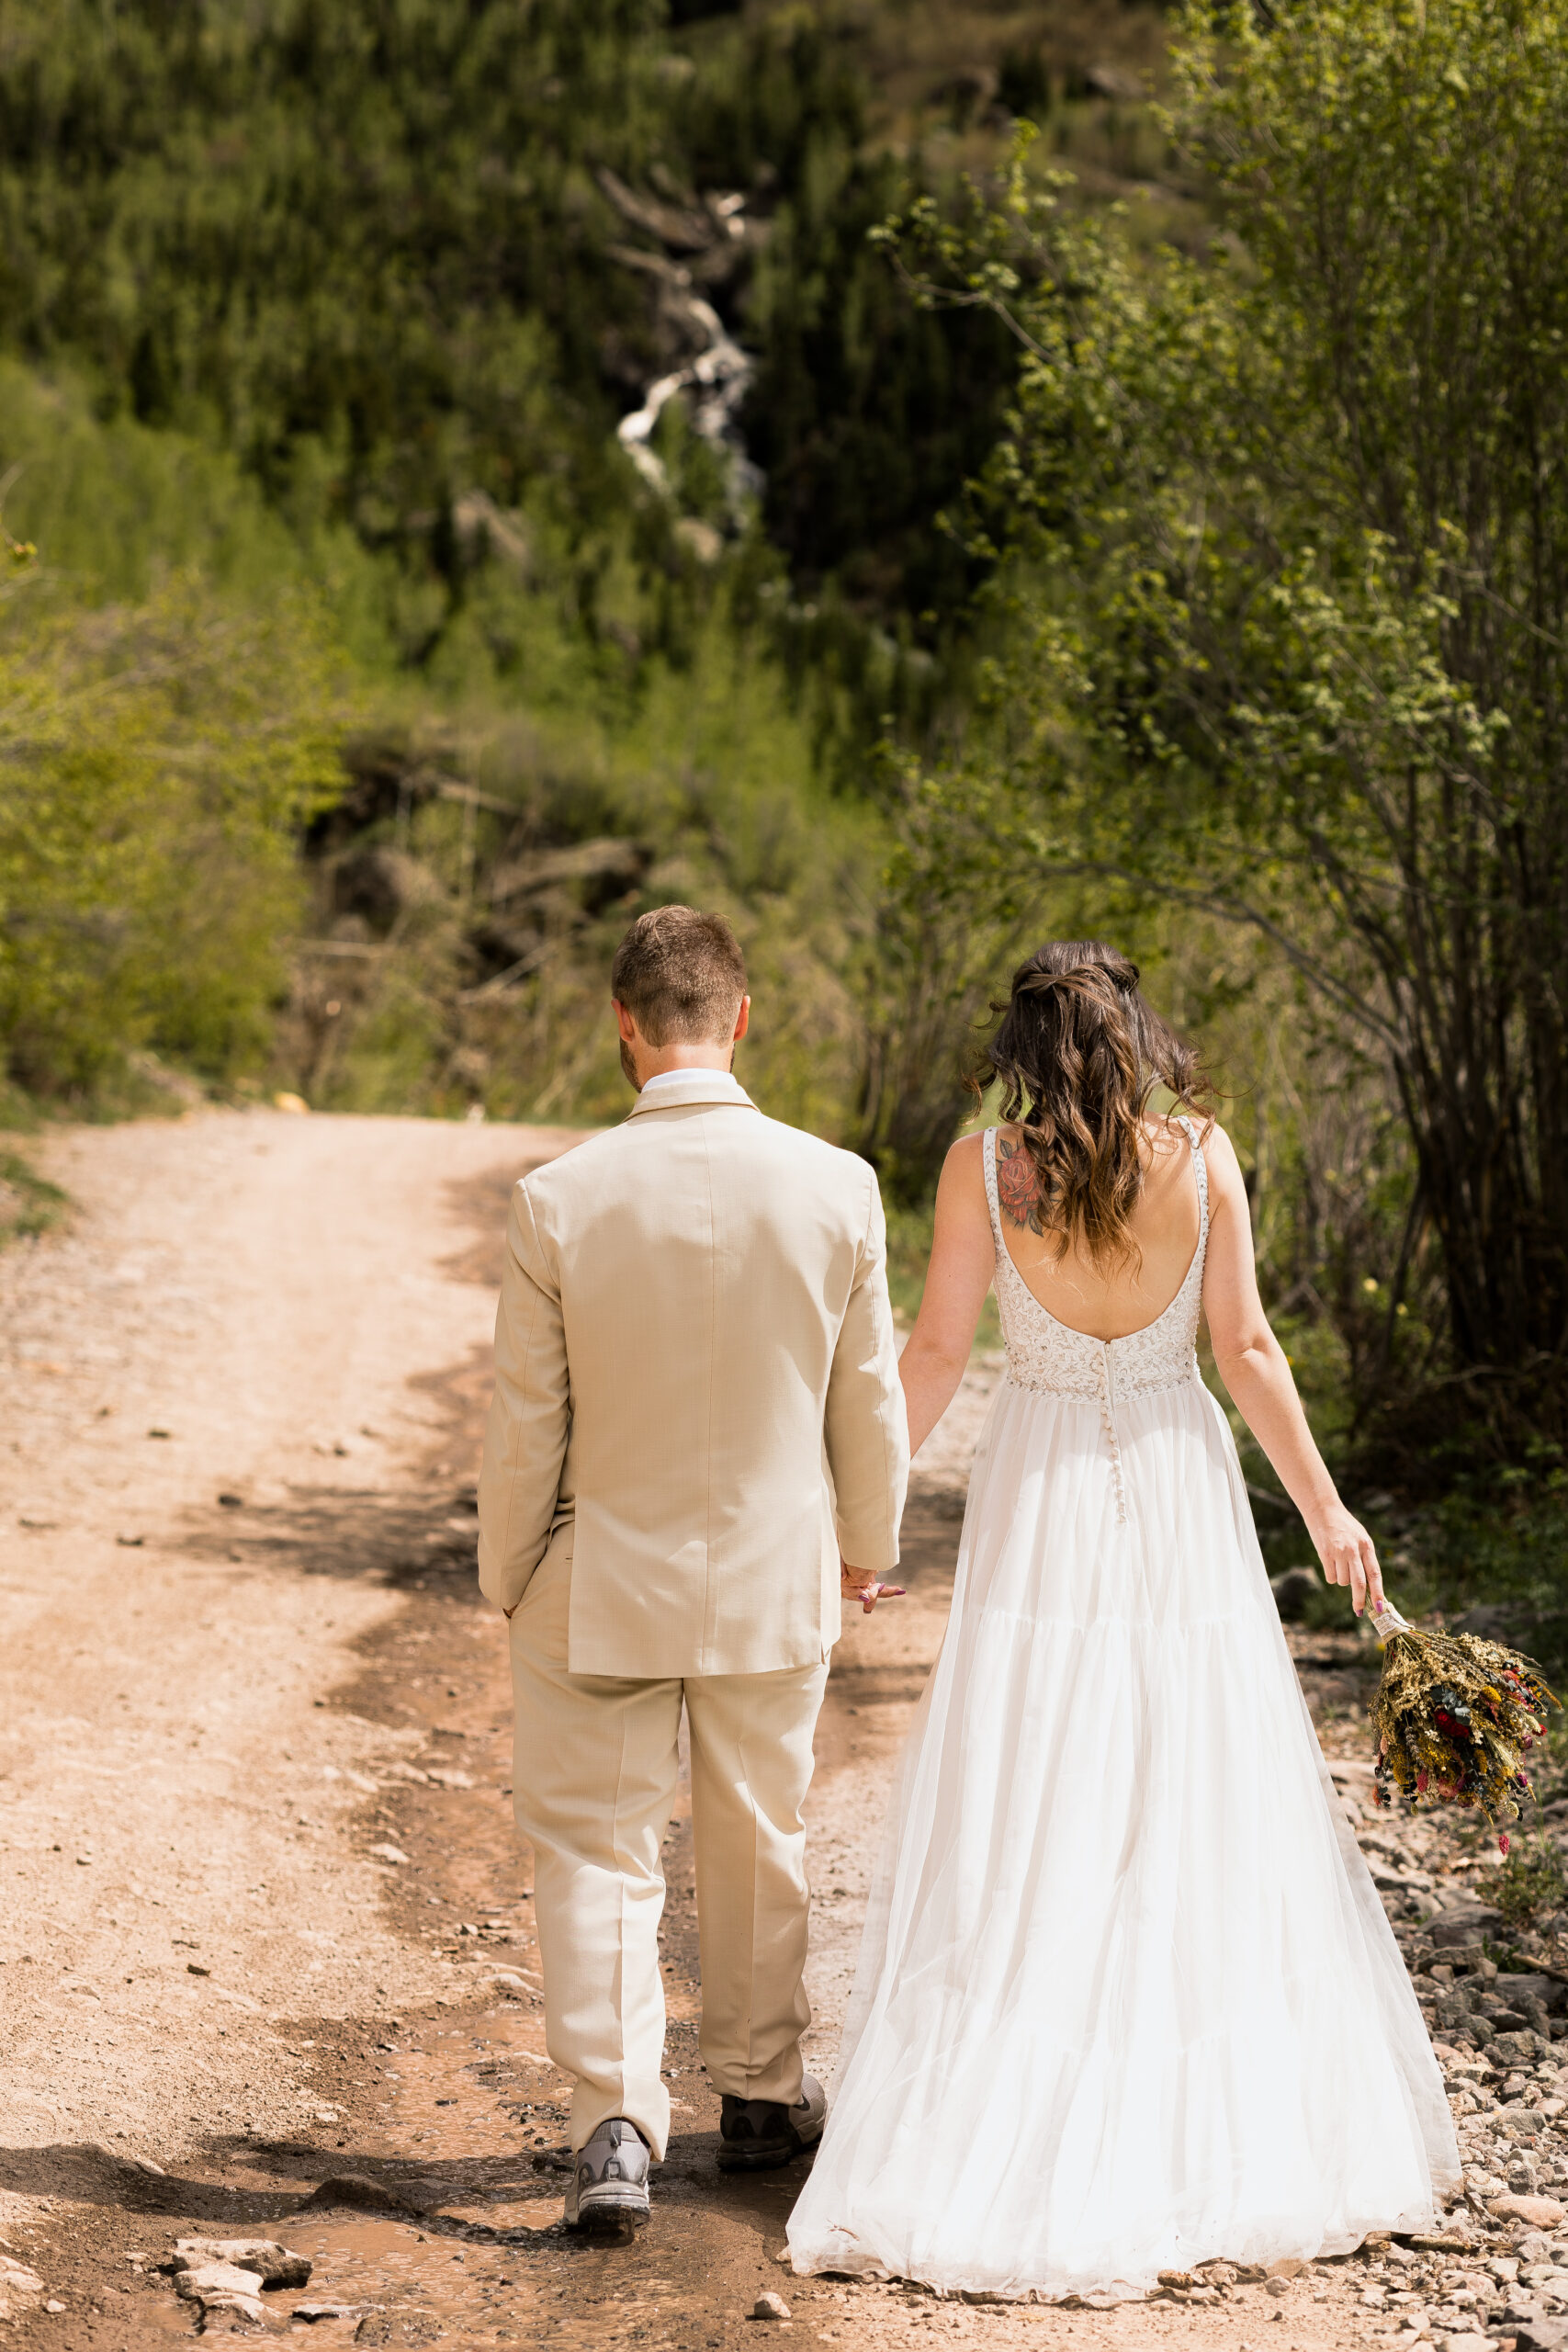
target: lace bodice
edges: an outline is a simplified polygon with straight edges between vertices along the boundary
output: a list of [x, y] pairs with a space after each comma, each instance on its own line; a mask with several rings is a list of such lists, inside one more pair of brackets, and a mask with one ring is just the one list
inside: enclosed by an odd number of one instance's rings
[[996, 1287], [1010, 1377], [1021, 1385], [1097, 1401], [1109, 1388], [1111, 1404], [1180, 1383], [1196, 1375], [1195, 1346], [1209, 1220], [1206, 1161], [1192, 1121], [1180, 1119], [1192, 1150], [1200, 1208], [1200, 1234], [1192, 1260], [1177, 1295], [1153, 1322], [1126, 1336], [1105, 1342], [1060, 1322], [1034, 1297], [1016, 1268], [1003, 1237], [997, 1184], [995, 1128], [984, 1136], [985, 1179], [997, 1256]]
[[1125, 1517], [1115, 1408], [1123, 1402], [1199, 1378], [1195, 1347], [1210, 1219], [1206, 1162], [1194, 1123], [1184, 1116], [1179, 1120], [1191, 1148], [1200, 1209], [1200, 1233], [1192, 1259], [1176, 1295], [1153, 1322], [1126, 1336], [1105, 1342], [1060, 1322], [1032, 1295], [1010, 1255], [1002, 1230], [997, 1181], [995, 1128], [986, 1131], [983, 1147], [986, 1188], [997, 1258], [996, 1286], [1010, 1378], [1020, 1386], [1100, 1405], [1111, 1459], [1119, 1518]]

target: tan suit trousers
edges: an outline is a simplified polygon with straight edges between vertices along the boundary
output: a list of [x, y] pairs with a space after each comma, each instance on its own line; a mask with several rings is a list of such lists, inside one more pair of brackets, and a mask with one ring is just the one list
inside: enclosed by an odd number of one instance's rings
[[802, 2093], [801, 2036], [811, 2016], [803, 1983], [809, 1909], [802, 1811], [813, 1768], [813, 1736], [828, 1673], [826, 1663], [770, 1672], [640, 1680], [570, 1673], [567, 1668], [571, 1530], [559, 1531], [510, 1623], [515, 1709], [514, 1811], [520, 1832], [534, 1847], [536, 1915], [544, 1977], [547, 2049], [554, 2063], [576, 2075], [570, 2137], [575, 2151], [611, 2116], [634, 2121], [661, 2160], [670, 2126], [670, 2098], [662, 2075], [665, 2015], [658, 1939], [665, 1890], [660, 1853], [677, 1798], [679, 1724], [683, 1701], [689, 1723], [703, 2007], [699, 2049], [715, 2089], [749, 2098], [794, 2102]]

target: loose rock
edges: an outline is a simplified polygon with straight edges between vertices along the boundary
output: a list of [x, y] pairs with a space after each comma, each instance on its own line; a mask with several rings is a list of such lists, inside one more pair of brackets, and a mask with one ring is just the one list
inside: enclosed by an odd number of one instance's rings
[[1562, 2347], [1568, 2343], [1568, 2322], [1538, 2318], [1510, 2322], [1516, 2343], [1516, 2352], [1562, 2352]]
[[1428, 1921], [1426, 1931], [1435, 1947], [1441, 1949], [1472, 1944], [1501, 1926], [1501, 1914], [1494, 1907], [1472, 1902], [1462, 1902], [1438, 1913]]
[[309, 2258], [290, 2250], [276, 2242], [265, 2240], [184, 2238], [177, 2241], [170, 2267], [176, 2272], [197, 2269], [212, 2263], [231, 2265], [259, 2278], [266, 2286], [298, 2288], [308, 2285], [312, 2267]]
[[1568, 2215], [1563, 2206], [1553, 2199], [1526, 2194], [1512, 2194], [1495, 2197], [1489, 2200], [1487, 2210], [1495, 2220], [1517, 2222], [1534, 2229], [1550, 2230], [1559, 2227]]
[[254, 2272], [220, 2260], [179, 2270], [174, 2278], [177, 2293], [200, 2307], [205, 2333], [220, 2319], [231, 2325], [236, 2321], [247, 2325], [265, 2325], [265, 2310], [260, 2299], [260, 2279]]
[[362, 2176], [330, 2176], [305, 2199], [301, 2211], [343, 2205], [363, 2211], [409, 2212], [423, 2215], [429, 2210], [424, 2203], [401, 2191]]
[[255, 2272], [221, 2259], [181, 2264], [175, 2272], [175, 2291], [188, 2300], [199, 2301], [206, 2297], [231, 2294], [255, 2296], [260, 2292], [260, 2279]]
[[1546, 2276], [1546, 2266], [1551, 2266], [1551, 2278], [1568, 2293], [1568, 2269], [1559, 2267], [1553, 2264], [1553, 2242], [1543, 2233], [1528, 2230], [1516, 2242], [1516, 2253], [1522, 2263], [1542, 2266], [1542, 2275]]
[[790, 2314], [789, 2307], [778, 2293], [769, 2290], [759, 2295], [752, 2308], [751, 2317], [756, 2320], [777, 2322], [789, 2320]]

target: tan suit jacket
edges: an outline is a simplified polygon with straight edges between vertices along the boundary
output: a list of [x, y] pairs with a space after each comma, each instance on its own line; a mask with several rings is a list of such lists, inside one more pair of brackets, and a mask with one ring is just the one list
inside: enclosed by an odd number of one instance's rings
[[762, 1114], [744, 1097], [686, 1080], [680, 1102], [642, 1097], [626, 1121], [531, 1173], [514, 1191], [496, 1338], [496, 1374], [479, 1492], [479, 1575], [485, 1595], [510, 1611], [552, 1543], [572, 1544], [568, 1664], [572, 1673], [642, 1679], [768, 1672], [821, 1662], [840, 1633], [839, 1556], [878, 1573], [894, 1567], [909, 1458], [885, 1266], [885, 1222], [874, 1171], [860, 1159]]

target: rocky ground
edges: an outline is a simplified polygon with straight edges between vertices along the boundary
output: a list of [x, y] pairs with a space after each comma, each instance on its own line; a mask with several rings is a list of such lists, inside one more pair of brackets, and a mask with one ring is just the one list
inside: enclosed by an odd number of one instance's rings
[[[1223, 2265], [1116, 2311], [965, 2304], [900, 2285], [795, 2280], [779, 2266], [793, 2177], [725, 2182], [713, 2170], [717, 2109], [695, 2059], [695, 1927], [684, 1806], [668, 1847], [669, 2070], [678, 2124], [649, 2228], [629, 2247], [582, 2246], [559, 2228], [565, 2086], [545, 2057], [528, 1860], [512, 1836], [505, 1644], [472, 1583], [472, 1487], [502, 1213], [512, 1177], [567, 1137], [524, 1129], [203, 1113], [183, 1121], [61, 1135], [43, 1156], [77, 1204], [71, 1224], [0, 1259], [0, 2341], [107, 2352], [233, 2328], [378, 2346], [488, 2341], [717, 2348], [780, 2333], [876, 2352], [929, 2341], [1134, 2352], [1156, 2341], [1248, 2352], [1430, 2340], [1461, 2352], [1568, 2346], [1568, 2170], [1557, 2086], [1568, 1961], [1551, 1918], [1517, 1935], [1498, 1917], [1495, 1849], [1450, 1818], [1396, 1819], [1371, 1810], [1366, 1709], [1376, 1654], [1353, 1634], [1290, 1633], [1341, 1799], [1371, 1859], [1434, 2031], [1465, 2153], [1467, 2198], [1444, 2231], [1258, 2277]], [[943, 1626], [967, 1458], [997, 1369], [981, 1363], [923, 1459], [908, 1521], [908, 1599], [851, 1625], [834, 1662], [813, 1797], [815, 2063], [829, 2075], [886, 1779]], [[750, 2316], [771, 2293], [787, 2315]]]

